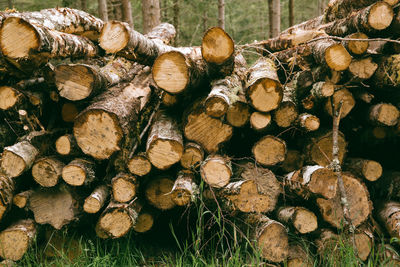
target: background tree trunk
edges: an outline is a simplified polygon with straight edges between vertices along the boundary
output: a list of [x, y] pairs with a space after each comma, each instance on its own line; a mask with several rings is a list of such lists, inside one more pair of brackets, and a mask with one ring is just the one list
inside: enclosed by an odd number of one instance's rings
[[[122, 0], [122, 4], [123, 20], [129, 24], [132, 28], [134, 26], [133, 24], [132, 9], [130, 0]], [[155, 24], [154, 26], [156, 26]]]
[[269, 38], [278, 36], [280, 32], [280, 16], [281, 18], [280, 11], [280, 0], [270, 0], [268, 1], [269, 11], [270, 33], [269, 36], [270, 34]]
[[160, 24], [160, 15], [161, 17], [160, 8], [160, 4], [159, 0], [142, 0], [142, 4], [143, 24], [143, 33], [145, 34], [151, 31], [151, 29]]
[[8, 5], [8, 8], [11, 9], [13, 8], [13, 0], [9, 0], [7, 1]]
[[220, 28], [225, 29], [225, 1], [223, 0], [218, 0], [218, 25]]
[[294, 24], [294, 0], [289, 0], [289, 27], [293, 26]]
[[107, 3], [107, 0], [98, 0], [98, 11], [100, 19], [102, 19], [104, 21], [108, 21]]
[[179, 19], [179, 10], [180, 12], [179, 4], [179, 0], [175, 0], [174, 2], [173, 11], [174, 16], [173, 17], [173, 24], [175, 28], [176, 32], [175, 40], [174, 45], [177, 46], [179, 38]]
[[[80, 0], [80, 7], [83, 11], [87, 11], [87, 0]], [[8, 0], [10, 1], [12, 0]]]
[[318, 10], [318, 16], [322, 15], [324, 13], [325, 5], [325, 0], [318, 0], [318, 7], [317, 12]]

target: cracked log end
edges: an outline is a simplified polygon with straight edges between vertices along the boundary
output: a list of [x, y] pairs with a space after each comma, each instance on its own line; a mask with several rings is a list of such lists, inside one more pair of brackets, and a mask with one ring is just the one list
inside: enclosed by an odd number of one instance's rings
[[25, 58], [29, 56], [31, 51], [38, 49], [40, 45], [39, 41], [39, 37], [35, 29], [24, 20], [20, 18], [10, 17], [4, 20], [0, 30], [0, 45], [2, 53], [6, 56], [14, 59], [19, 58]]
[[91, 156], [96, 159], [102, 160], [103, 159], [108, 159], [112, 154], [120, 149], [119, 144], [123, 137], [123, 132], [116, 116], [102, 110], [89, 110], [78, 117], [75, 121], [74, 128], [74, 135], [79, 146], [84, 153]]
[[257, 162], [263, 165], [268, 166], [274, 165], [284, 161], [286, 156], [286, 145], [284, 141], [271, 135], [267, 135], [259, 140], [253, 147], [252, 150], [254, 156]]
[[93, 90], [94, 76], [93, 71], [90, 67], [82, 65], [58, 65], [55, 70], [55, 80], [56, 86], [60, 95], [61, 96], [69, 100], [74, 101], [82, 100], [90, 96]]
[[377, 2], [371, 9], [368, 16], [368, 20], [369, 24], [373, 29], [378, 30], [382, 30], [390, 26], [394, 16], [392, 7], [388, 4], [384, 2]]
[[125, 26], [121, 22], [113, 21], [108, 21], [104, 26], [102, 30], [101, 34], [99, 38], [99, 43], [100, 47], [104, 49], [108, 53], [116, 53], [120, 51], [125, 48], [129, 41], [129, 33]]
[[326, 49], [325, 54], [325, 60], [330, 69], [337, 71], [341, 71], [346, 70], [349, 66], [351, 62], [352, 58], [351, 56], [345, 48], [340, 44], [335, 44]]
[[152, 70], [153, 78], [156, 84], [161, 88], [167, 92], [172, 94], [176, 94], [180, 93], [185, 90], [188, 85], [190, 80], [189, 73], [189, 68], [186, 62], [186, 58], [182, 53], [173, 51], [162, 54], [155, 61]]
[[204, 35], [202, 42], [201, 49], [204, 60], [210, 63], [221, 64], [223, 63], [232, 57], [234, 52], [234, 42], [230, 36], [221, 28], [217, 27], [213, 27], [207, 31]]

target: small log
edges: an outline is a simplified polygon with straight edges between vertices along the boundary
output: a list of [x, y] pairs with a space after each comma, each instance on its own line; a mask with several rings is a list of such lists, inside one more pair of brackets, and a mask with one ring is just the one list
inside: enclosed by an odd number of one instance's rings
[[0, 195], [1, 199], [0, 204], [0, 220], [1, 220], [11, 207], [15, 190], [15, 183], [14, 179], [13, 179], [1, 172], [0, 175]]
[[246, 101], [245, 100], [245, 96], [243, 95], [239, 95], [239, 100], [229, 106], [226, 115], [226, 120], [231, 126], [236, 127], [242, 127], [246, 125], [249, 120], [250, 116], [250, 108]]
[[58, 230], [72, 221], [77, 220], [79, 213], [79, 206], [78, 201], [68, 188], [62, 187], [55, 188], [40, 188], [36, 190], [32, 195], [29, 202], [29, 209], [33, 212], [35, 220], [38, 224], [49, 224], [53, 227]]
[[229, 203], [233, 210], [239, 210], [248, 213], [252, 212], [259, 213], [269, 212], [275, 209], [279, 196], [282, 190], [280, 185], [272, 171], [268, 169], [258, 166], [251, 162], [238, 164], [238, 169], [239, 168], [235, 174], [240, 180], [236, 182], [232, 182], [225, 186], [222, 191], [221, 194]]
[[66, 33], [62, 33], [36, 24], [30, 23], [23, 19], [15, 17], [10, 17], [4, 20], [0, 28], [0, 47], [4, 56], [14, 59], [32, 58], [34, 56], [41, 57], [42, 64], [46, 62], [45, 58], [64, 58], [71, 57], [75, 58], [94, 57], [97, 55], [98, 51], [97, 47], [90, 41], [86, 38]]
[[186, 143], [184, 149], [180, 162], [183, 168], [187, 169], [196, 168], [203, 161], [204, 157], [204, 152], [203, 148], [199, 145], [195, 143], [191, 142], [187, 142], [189, 143]]
[[17, 194], [14, 196], [12, 201], [14, 205], [21, 209], [27, 207], [29, 202], [29, 200], [34, 191], [32, 190], [28, 190]]
[[30, 246], [34, 241], [36, 237], [37, 232], [35, 222], [31, 219], [17, 221], [8, 227], [0, 233], [0, 243], [2, 244], [0, 250], [0, 257], [6, 260], [11, 260], [16, 261], [21, 259], [28, 250]]
[[367, 58], [357, 59], [353, 59], [350, 65], [349, 66], [348, 71], [350, 74], [352, 80], [355, 81], [362, 81], [368, 79], [370, 79], [374, 74], [378, 67], [377, 63], [373, 62], [371, 57], [365, 57]]
[[70, 185], [75, 186], [79, 186], [88, 185], [95, 180], [96, 176], [95, 175], [95, 163], [91, 160], [80, 158], [76, 158], [66, 165], [62, 170], [62, 177], [65, 182]]
[[9, 86], [0, 86], [0, 109], [5, 111], [8, 110], [13, 110], [26, 109], [26, 104], [27, 100], [23, 93], [16, 89], [16, 88]]
[[247, 89], [246, 94], [250, 104], [256, 109], [261, 112], [267, 112], [273, 110], [277, 108], [281, 102], [283, 97], [283, 90], [278, 78], [277, 73], [276, 67], [272, 60], [262, 57], [249, 69], [247, 79], [246, 87]]
[[352, 88], [352, 93], [357, 102], [357, 100], [359, 100], [367, 104], [372, 104], [370, 103], [374, 100], [375, 96], [371, 93], [367, 91], [363, 88], [356, 87], [358, 88]]
[[[360, 182], [357, 178], [347, 173], [342, 173], [346, 193], [349, 210], [349, 215], [353, 226], [356, 227], [362, 223], [368, 218], [371, 213], [372, 209], [372, 205], [369, 199], [369, 193], [365, 185]], [[339, 190], [337, 190], [335, 198], [330, 199], [326, 199], [318, 198], [316, 201], [318, 206], [325, 221], [326, 221], [336, 228], [341, 228], [343, 224], [343, 211], [342, 206], [340, 201]]]
[[304, 234], [309, 233], [314, 231], [318, 228], [318, 224], [316, 215], [312, 212], [305, 208], [301, 207], [282, 207], [277, 211], [278, 220], [286, 224], [292, 225], [299, 233]]
[[345, 170], [349, 171], [355, 174], [356, 176], [365, 178], [367, 180], [372, 182], [378, 180], [382, 175], [382, 167], [380, 163], [376, 161], [366, 159], [358, 158], [347, 158], [344, 163], [344, 166]]
[[64, 169], [65, 164], [56, 158], [52, 157], [44, 157], [35, 161], [32, 168], [32, 176], [36, 182], [40, 185], [44, 187], [51, 187], [56, 186], [58, 182], [62, 175], [63, 167]]
[[[357, 257], [363, 261], [367, 260], [370, 254], [373, 249], [374, 244], [373, 239], [373, 235], [371, 231], [367, 228], [366, 227], [362, 227], [358, 229], [358, 230], [354, 235], [354, 240], [356, 253]], [[348, 237], [349, 240], [352, 240], [352, 235], [351, 233]]]
[[285, 260], [288, 256], [289, 251], [288, 234], [286, 228], [280, 223], [276, 221], [270, 219], [266, 216], [261, 214], [248, 214], [245, 218], [245, 222], [250, 229], [250, 234], [251, 240], [255, 241], [256, 248], [261, 249], [261, 256], [265, 259], [269, 261], [276, 262], [281, 262]]
[[337, 178], [334, 173], [334, 172], [327, 168], [321, 166], [315, 165], [313, 166], [304, 166], [301, 170], [292, 172], [284, 176], [284, 185], [287, 186], [298, 195], [306, 199], [307, 199], [311, 196], [319, 195], [325, 197], [323, 198], [331, 199], [336, 196], [337, 188]]
[[251, 128], [258, 132], [262, 132], [267, 130], [271, 125], [272, 121], [272, 117], [271, 117], [270, 113], [264, 113], [256, 111], [252, 113], [250, 117], [250, 124]]
[[71, 134], [67, 134], [62, 136], [61, 136], [56, 140], [55, 145], [56, 150], [59, 155], [66, 156], [75, 156], [80, 154], [81, 153], [79, 148], [73, 135]]
[[[330, 131], [326, 132], [322, 131], [318, 131], [315, 135], [311, 135], [309, 139], [306, 144], [304, 151], [306, 161], [313, 164], [317, 164], [321, 166], [328, 166], [332, 160], [332, 132]], [[339, 152], [339, 158], [340, 162], [342, 162], [347, 150], [346, 151], [347, 145], [344, 136], [340, 131], [339, 134], [338, 140]]]
[[8, 176], [12, 178], [20, 176], [24, 172], [31, 168], [35, 159], [39, 152], [32, 144], [27, 141], [21, 141], [11, 146], [5, 147], [2, 154], [1, 163], [1, 168], [5, 173]]
[[194, 181], [195, 181], [195, 175], [192, 171], [188, 170], [182, 170], [178, 172], [177, 177], [172, 188], [171, 193], [171, 197], [173, 202], [178, 206], [185, 206], [190, 204], [197, 197], [199, 193], [199, 189], [197, 185]]
[[294, 124], [297, 119], [299, 114], [298, 111], [297, 105], [297, 101], [295, 97], [295, 89], [290, 87], [291, 86], [286, 86], [284, 89], [283, 94], [283, 98], [281, 103], [277, 109], [273, 112], [273, 118], [276, 124], [280, 127], [285, 128], [289, 127], [293, 124]]
[[140, 212], [135, 225], [133, 228], [134, 231], [138, 233], [144, 233], [149, 231], [153, 226], [155, 222], [155, 214], [149, 209], [145, 209]]
[[[79, 115], [80, 112], [79, 109], [76, 104], [67, 102], [62, 105], [61, 114], [61, 116], [64, 122], [74, 122], [75, 118]], [[56, 94], [58, 98], [58, 94], [56, 92]], [[59, 101], [54, 101], [57, 102]]]
[[128, 136], [129, 131], [131, 130], [130, 125], [138, 119], [138, 115], [143, 105], [149, 101], [151, 90], [148, 86], [139, 86], [133, 82], [132, 83], [113, 87], [97, 97], [95, 101], [83, 111], [79, 115], [75, 120], [73, 129], [75, 138], [79, 146], [84, 153], [100, 160], [107, 159], [115, 152], [121, 150], [122, 141], [124, 136]]
[[181, 131], [174, 119], [167, 114], [163, 112], [159, 112], [156, 116], [151, 127], [147, 141], [146, 147], [146, 151], [148, 158], [152, 164], [157, 168], [162, 170], [166, 170], [176, 163], [179, 162], [182, 156], [184, 147], [183, 146], [183, 140]]
[[370, 109], [369, 116], [369, 120], [373, 123], [377, 125], [388, 126], [394, 126], [397, 124], [400, 117], [400, 113], [399, 109], [395, 106], [389, 103], [382, 103], [374, 105]]
[[310, 91], [310, 95], [315, 98], [318, 99], [322, 99], [327, 98], [333, 95], [335, 87], [333, 83], [329, 82], [316, 82], [318, 83], [314, 83], [311, 90]]
[[368, 36], [365, 34], [361, 32], [357, 32], [349, 35], [344, 38], [349, 39], [366, 39], [366, 41], [354, 40], [344, 41], [343, 44], [346, 49], [353, 55], [357, 56], [362, 55], [366, 53], [369, 47]]
[[151, 205], [161, 210], [167, 210], [171, 209], [176, 206], [174, 202], [170, 193], [174, 185], [174, 181], [170, 178], [162, 176], [151, 180], [149, 184], [146, 187], [145, 192], [146, 198]]
[[283, 140], [273, 136], [269, 135], [263, 137], [253, 145], [252, 152], [257, 162], [263, 165], [268, 166], [272, 166], [284, 161], [286, 156], [286, 144]]
[[104, 239], [109, 238], [113, 239], [122, 237], [126, 235], [132, 228], [136, 224], [139, 213], [142, 207], [141, 205], [136, 203], [136, 201], [132, 204], [118, 203], [110, 202], [106, 209], [104, 210], [99, 219], [95, 228], [97, 236]]
[[286, 263], [285, 263], [287, 267], [313, 267], [314, 265], [314, 261], [309, 254], [309, 253], [306, 252], [302, 246], [304, 244], [300, 245], [296, 245], [290, 244], [288, 258]]
[[179, 96], [168, 93], [164, 91], [161, 98], [162, 98], [161, 100], [164, 106], [165, 105], [167, 107], [171, 107], [175, 105], [179, 102]]
[[113, 178], [111, 182], [112, 190], [112, 194], [113, 200], [117, 201], [118, 202], [123, 203], [131, 201], [136, 195], [138, 190], [138, 183], [137, 179], [133, 176], [125, 173], [119, 173]]
[[139, 176], [144, 176], [150, 173], [152, 166], [152, 165], [147, 156], [145, 152], [140, 152], [129, 159], [127, 166], [129, 171], [133, 174]]
[[219, 188], [226, 186], [229, 182], [232, 175], [232, 169], [230, 159], [226, 157], [218, 155], [209, 155], [202, 163], [200, 169], [200, 173], [203, 180], [212, 187]]
[[219, 119], [208, 116], [204, 111], [201, 105], [199, 104], [194, 106], [186, 117], [184, 129], [184, 134], [187, 139], [195, 142], [202, 146], [206, 152], [210, 153], [214, 153], [218, 151], [221, 144], [228, 141], [232, 137], [233, 131], [232, 127], [229, 125], [224, 123]]
[[84, 248], [81, 243], [81, 238], [77, 234], [71, 233], [70, 229], [62, 231], [57, 231], [53, 229], [49, 228], [44, 228], [44, 240], [45, 246], [43, 250], [41, 250], [42, 255], [44, 258], [44, 260], [50, 261], [62, 257], [66, 260], [72, 261], [76, 261], [84, 252]]
[[97, 213], [104, 205], [109, 195], [109, 190], [107, 186], [105, 185], [101, 185], [97, 187], [96, 187], [92, 193], [86, 198], [84, 202], [83, 209], [86, 213], [91, 213], [89, 214]]
[[282, 163], [280, 167], [285, 173], [288, 173], [293, 171], [298, 170], [302, 168], [304, 163], [304, 156], [300, 151], [291, 149], [288, 149], [285, 159]]
[[316, 62], [320, 64], [328, 66], [332, 70], [337, 71], [341, 71], [346, 70], [349, 66], [351, 62], [351, 56], [343, 46], [343, 45], [337, 42], [330, 39], [322, 39], [311, 44], [311, 48], [313, 56]]
[[314, 115], [306, 113], [303, 113], [299, 115], [297, 119], [297, 124], [299, 127], [307, 132], [315, 131], [319, 129], [320, 125], [320, 121], [318, 117]]

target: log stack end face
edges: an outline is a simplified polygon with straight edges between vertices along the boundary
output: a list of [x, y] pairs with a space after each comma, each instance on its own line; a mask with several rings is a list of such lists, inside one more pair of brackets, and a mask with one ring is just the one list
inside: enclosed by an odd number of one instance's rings
[[115, 115], [99, 110], [91, 110], [79, 116], [75, 121], [74, 128], [73, 127], [75, 137], [78, 145], [84, 153], [93, 157], [93, 158], [101, 160], [109, 158], [113, 153], [120, 150], [120, 143], [123, 137], [123, 132]]
[[221, 28], [217, 27], [210, 28], [205, 34], [202, 41], [201, 50], [203, 57], [207, 62], [216, 64], [218, 65], [223, 63], [232, 57], [234, 52], [234, 42], [230, 36]]
[[330, 68], [335, 71], [341, 71], [346, 70], [349, 66], [351, 62], [352, 57], [351, 56], [345, 48], [341, 44], [337, 44], [328, 48], [325, 52], [325, 60]]
[[381, 30], [385, 29], [390, 26], [391, 23], [393, 19], [394, 15], [392, 7], [387, 3], [383, 2], [379, 2], [374, 5], [371, 9], [368, 16], [368, 20], [371, 27], [376, 30]]
[[124, 24], [116, 21], [108, 21], [103, 27], [101, 34], [99, 38], [99, 43], [100, 47], [104, 49], [108, 53], [112, 54], [120, 51], [128, 45], [129, 39], [129, 33]]
[[28, 23], [24, 20], [20, 18], [14, 17], [10, 17], [4, 20], [0, 28], [0, 46], [2, 53], [6, 56], [14, 59], [23, 58], [27, 58], [30, 54], [31, 50], [37, 50], [40, 45], [39, 41], [39, 37], [35, 29]]
[[176, 51], [172, 51], [163, 54], [158, 57], [154, 63], [152, 70], [153, 78], [156, 84], [161, 88], [167, 92], [172, 94], [176, 94], [180, 93], [185, 90], [189, 83], [190, 78], [189, 75], [189, 69], [187, 64], [186, 57], [181, 53]]
[[262, 138], [254, 145], [252, 150], [254, 155], [257, 162], [265, 166], [270, 166], [275, 165], [284, 161], [286, 156], [286, 143], [282, 140], [273, 136], [267, 135]]

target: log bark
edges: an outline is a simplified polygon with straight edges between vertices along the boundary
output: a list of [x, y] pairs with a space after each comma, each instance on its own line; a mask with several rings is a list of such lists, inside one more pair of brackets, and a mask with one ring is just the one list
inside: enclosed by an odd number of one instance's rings
[[24, 172], [30, 169], [34, 162], [36, 157], [39, 153], [38, 149], [31, 144], [30, 142], [26, 141], [21, 141], [11, 146], [5, 147], [3, 153], [2, 152], [1, 168], [5, 173], [8, 176], [12, 178], [20, 176]]
[[284, 207], [280, 208], [277, 212], [278, 220], [286, 224], [289, 224], [295, 228], [299, 233], [304, 234], [309, 233], [314, 231], [318, 228], [318, 224], [316, 215], [308, 209], [301, 207], [292, 207]]
[[252, 152], [257, 162], [265, 166], [270, 166], [275, 165], [284, 161], [286, 156], [286, 144], [283, 140], [273, 136], [268, 135], [265, 136], [255, 143], [252, 149]]
[[64, 156], [76, 156], [80, 154], [81, 154], [81, 152], [79, 148], [73, 135], [71, 134], [68, 134], [61, 136], [56, 140], [55, 145], [56, 150], [59, 155]]
[[36, 160], [32, 167], [32, 176], [36, 182], [40, 185], [44, 187], [52, 187], [58, 184], [62, 174], [63, 169], [65, 165], [63, 162], [54, 157], [43, 157], [37, 160]]
[[124, 173], [119, 173], [111, 180], [112, 194], [113, 200], [114, 200], [121, 203], [126, 203], [130, 201], [136, 196], [138, 189], [139, 184], [138, 183], [137, 179], [132, 175], [131, 175]]
[[225, 1], [223, 0], [218, 0], [218, 27], [225, 29]]
[[31, 190], [24, 191], [15, 195], [14, 196], [12, 201], [14, 205], [21, 209], [22, 209], [28, 206], [29, 200], [34, 191], [30, 189]]
[[143, 31], [144, 33], [148, 33], [153, 28], [161, 23], [160, 17], [161, 15], [160, 8], [160, 4], [159, 0], [152, 0], [150, 1], [146, 0], [142, 0], [142, 4], [143, 24]]
[[400, 236], [400, 230], [399, 226], [400, 226], [399, 222], [400, 218], [400, 205], [398, 202], [391, 201], [387, 202], [381, 203], [381, 205], [378, 209], [378, 216], [379, 220], [383, 223], [390, 236], [395, 238], [399, 238]]
[[376, 87], [384, 87], [388, 86], [395, 87], [399, 87], [400, 85], [400, 80], [397, 74], [400, 69], [400, 54], [395, 54], [397, 55], [394, 55], [383, 57], [379, 60], [378, 67], [373, 77], [373, 81]]
[[376, 161], [372, 160], [365, 159], [359, 158], [347, 158], [344, 163], [344, 168], [359, 177], [362, 177], [371, 182], [378, 180], [382, 175], [382, 167], [380, 163]]
[[12, 202], [15, 191], [15, 181], [4, 173], [0, 173], [0, 195], [1, 199], [0, 204], [0, 220], [1, 220], [11, 207]]
[[319, 129], [320, 125], [320, 121], [318, 117], [314, 115], [306, 113], [303, 113], [299, 115], [297, 119], [297, 124], [299, 127], [307, 132], [315, 131]]
[[346, 70], [349, 66], [351, 62], [351, 56], [348, 52], [343, 46], [343, 45], [338, 42], [334, 41], [330, 39], [322, 39], [311, 44], [311, 48], [313, 56], [316, 62], [322, 65], [326, 65], [332, 70], [337, 71], [341, 71]]
[[188, 113], [190, 113], [185, 117], [184, 130], [184, 134], [187, 139], [195, 142], [202, 146], [206, 152], [210, 153], [214, 153], [218, 151], [221, 144], [227, 142], [232, 136], [233, 132], [233, 128], [229, 125], [224, 123], [219, 119], [208, 116], [205, 112], [201, 104], [197, 103], [191, 109]]
[[164, 112], [159, 112], [156, 116], [153, 122], [148, 138], [146, 146], [146, 152], [149, 159], [153, 166], [159, 169], [164, 170], [169, 168], [176, 163], [179, 162], [182, 156], [184, 147], [183, 146], [183, 139], [182, 134], [177, 124], [174, 119]]
[[270, 27], [270, 31], [269, 35], [270, 37], [274, 37], [278, 36], [281, 30], [281, 23], [280, 0], [269, 0], [269, 10], [270, 18], [269, 16]]
[[134, 26], [133, 21], [132, 13], [132, 9], [130, 0], [122, 0], [122, 5], [123, 21], [127, 22], [132, 28]]
[[63, 167], [62, 172], [62, 177], [65, 182], [70, 185], [75, 186], [87, 186], [96, 179], [95, 172], [95, 163], [88, 159], [76, 158]]
[[283, 90], [278, 78], [276, 69], [275, 65], [271, 59], [265, 58], [261, 58], [249, 69], [247, 82], [246, 87], [247, 89], [246, 94], [250, 105], [251, 105], [256, 109], [261, 112], [267, 112], [273, 110], [277, 108], [281, 102], [283, 97]]
[[212, 187], [219, 188], [226, 186], [229, 182], [232, 175], [232, 168], [231, 163], [229, 158], [223, 156], [217, 155], [209, 155], [202, 163], [200, 169], [200, 173], [203, 180]]
[[133, 174], [139, 176], [144, 176], [150, 173], [151, 169], [152, 169], [152, 165], [147, 156], [145, 152], [140, 152], [129, 159], [127, 166], [128, 170]]
[[296, 94], [295, 89], [290, 86], [292, 85], [288, 85], [284, 88], [282, 101], [279, 106], [273, 113], [273, 118], [275, 122], [279, 127], [286, 128], [290, 127], [291, 125], [295, 123], [299, 115], [297, 104], [297, 100], [295, 94]]
[[134, 83], [127, 84], [111, 88], [106, 92], [98, 96], [93, 103], [86, 108], [75, 120], [74, 127], [74, 135], [78, 145], [84, 153], [100, 160], [107, 159], [115, 152], [121, 150], [121, 147], [123, 138], [129, 136], [128, 134], [131, 129], [130, 125], [138, 119], [138, 115], [141, 109], [150, 98], [151, 90], [148, 86], [138, 85]]
[[182, 170], [177, 173], [177, 178], [175, 181], [171, 191], [172, 197], [172, 201], [178, 206], [186, 206], [193, 202], [199, 194], [199, 189], [195, 181], [195, 173], [189, 170]]
[[238, 169], [235, 173], [235, 176], [240, 179], [238, 181], [230, 183], [224, 187], [221, 193], [222, 197], [228, 201], [228, 205], [234, 210], [238, 210], [242, 212], [251, 213], [251, 212], [260, 213], [269, 212], [275, 209], [280, 194], [282, 190], [280, 184], [273, 173], [268, 169], [258, 166], [251, 162], [244, 162], [237, 165]]
[[195, 143], [191, 142], [187, 142], [189, 143], [186, 143], [184, 149], [180, 162], [183, 168], [188, 169], [190, 169], [198, 167], [203, 160], [204, 158], [204, 152], [203, 148], [199, 145]]
[[96, 187], [92, 193], [86, 198], [84, 202], [83, 209], [86, 213], [91, 213], [89, 214], [97, 213], [104, 205], [109, 195], [109, 190], [107, 186], [105, 185], [101, 185], [97, 187]]
[[58, 230], [72, 221], [77, 220], [79, 213], [78, 205], [78, 200], [68, 188], [62, 186], [57, 188], [40, 188], [36, 190], [32, 195], [29, 202], [29, 209], [33, 212], [35, 220], [38, 224], [50, 224], [54, 228]]
[[[362, 183], [355, 177], [347, 173], [343, 173], [343, 180], [345, 188], [349, 210], [349, 215], [353, 226], [356, 227], [362, 223], [367, 220], [371, 213], [372, 209], [372, 205], [369, 198], [369, 193], [365, 185]], [[341, 228], [343, 224], [344, 217], [343, 216], [343, 209], [340, 200], [340, 195], [338, 189], [335, 198], [329, 199], [324, 199], [320, 198], [316, 200], [318, 206], [325, 221], [326, 221], [336, 228]]]
[[400, 113], [399, 109], [395, 106], [389, 103], [381, 103], [379, 104], [374, 105], [370, 108], [369, 115], [369, 119], [372, 123], [376, 125], [387, 126], [394, 126], [397, 124], [400, 117]]
[[[332, 132], [317, 131], [315, 135], [310, 136], [309, 140], [306, 142], [306, 146], [304, 147], [305, 157], [307, 162], [317, 164], [321, 166], [328, 166], [332, 160]], [[338, 141], [339, 151], [339, 159], [341, 163], [347, 151], [347, 145], [343, 133], [339, 133]]]
[[146, 198], [150, 204], [158, 209], [163, 210], [167, 210], [172, 209], [176, 205], [172, 198], [172, 195], [168, 193], [170, 193], [174, 185], [174, 180], [168, 177], [161, 176], [152, 179], [145, 189], [145, 194]]
[[[10, 17], [4, 20], [0, 28], [0, 47], [3, 55], [12, 59], [19, 59], [34, 58], [41, 65], [47, 62], [47, 58], [65, 58], [69, 57], [76, 58], [85, 58], [97, 56], [98, 50], [96, 46], [91, 41], [86, 38], [71, 34], [59, 32], [36, 24], [30, 23], [23, 19], [15, 17]], [[24, 41], [20, 41], [22, 37]]]
[[107, 3], [107, 0], [98, 0], [98, 10], [99, 16], [101, 19], [102, 20], [106, 22], [108, 21]]
[[288, 187], [292, 191], [303, 198], [307, 199], [313, 196], [321, 196], [328, 199], [332, 199], [336, 196], [337, 188], [337, 178], [332, 170], [317, 165], [312, 166], [305, 166], [301, 169], [297, 171], [294, 171], [284, 176], [284, 185]]
[[132, 228], [136, 224], [138, 215], [142, 207], [136, 200], [133, 204], [118, 203], [110, 202], [106, 209], [104, 210], [99, 219], [96, 226], [96, 233], [99, 237], [104, 239], [109, 238], [113, 239], [122, 237], [126, 235]]
[[8, 227], [0, 233], [0, 242], [2, 245], [0, 249], [0, 257], [6, 260], [11, 260], [16, 261], [21, 259], [28, 250], [30, 246], [36, 238], [37, 231], [35, 223], [32, 219], [27, 219], [18, 221]]

